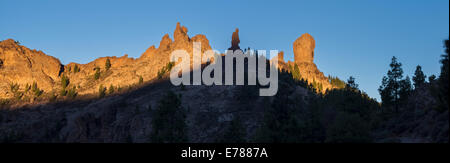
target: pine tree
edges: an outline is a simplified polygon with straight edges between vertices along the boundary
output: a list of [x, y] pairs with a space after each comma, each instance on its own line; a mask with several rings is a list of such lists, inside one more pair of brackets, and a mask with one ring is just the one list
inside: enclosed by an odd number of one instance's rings
[[101, 98], [105, 96], [106, 94], [106, 88], [102, 85], [100, 85], [99, 88], [99, 97]]
[[347, 88], [353, 89], [356, 90], [358, 89], [358, 84], [356, 84], [355, 80], [356, 79], [352, 76], [351, 75], [347, 81]]
[[442, 65], [441, 66], [441, 72], [439, 78], [439, 84], [440, 90], [439, 94], [440, 98], [440, 103], [442, 107], [444, 110], [448, 110], [449, 108], [448, 98], [449, 91], [448, 93], [449, 87], [449, 79], [448, 81], [449, 75], [449, 58], [450, 44], [449, 40], [445, 40], [445, 52], [447, 52], [440, 57], [442, 57], [440, 61]]
[[426, 75], [425, 76], [420, 65], [419, 64], [416, 68], [414, 75], [412, 79], [414, 83], [414, 86], [416, 89], [421, 86], [425, 83]]
[[412, 86], [411, 81], [409, 77], [410, 76], [406, 76], [406, 78], [400, 81], [399, 98], [399, 102], [403, 103], [404, 102], [405, 102], [412, 91]]
[[111, 63], [109, 58], [108, 58], [105, 63], [105, 67], [106, 71], [110, 69], [111, 67]]
[[100, 68], [98, 67], [96, 67], [95, 70], [96, 71], [94, 75], [94, 79], [97, 80], [100, 78]]
[[[391, 69], [388, 71], [387, 76], [388, 77], [384, 76], [382, 80], [382, 84], [379, 88], [378, 90], [380, 94], [383, 104], [383, 106], [387, 107], [391, 107], [392, 105], [395, 109], [395, 112], [398, 113], [398, 111], [400, 103], [400, 93], [402, 85], [403, 71], [401, 67], [403, 65], [399, 62], [398, 62], [396, 57], [394, 56], [391, 61], [390, 66]], [[407, 89], [407, 83], [403, 83], [405, 84], [403, 89]]]
[[61, 83], [62, 89], [64, 89], [65, 90], [69, 84], [70, 82], [69, 78], [63, 74], [61, 78]]

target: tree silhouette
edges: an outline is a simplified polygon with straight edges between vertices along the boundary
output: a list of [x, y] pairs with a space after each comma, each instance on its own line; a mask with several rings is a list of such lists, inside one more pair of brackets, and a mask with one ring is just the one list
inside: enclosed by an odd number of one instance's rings
[[425, 76], [420, 65], [419, 64], [416, 68], [414, 75], [412, 79], [414, 83], [414, 87], [417, 88], [421, 86], [425, 83], [426, 75]]
[[357, 90], [358, 88], [358, 84], [356, 84], [355, 80], [356, 79], [352, 76], [351, 75], [347, 81], [347, 87], [353, 89]]
[[385, 107], [394, 107], [396, 113], [398, 113], [398, 109], [399, 109], [401, 101], [406, 99], [411, 87], [409, 76], [405, 79], [403, 79], [403, 69], [401, 68], [402, 64], [398, 62], [396, 57], [394, 56], [391, 61], [390, 65], [390, 69], [387, 74], [387, 78], [385, 75], [382, 80], [382, 84], [379, 88], [378, 90], [380, 94], [382, 101], [382, 105]]
[[449, 91], [448, 93], [449, 85], [449, 79], [448, 81], [449, 75], [449, 59], [450, 43], [448, 39], [446, 40], [445, 41], [445, 46], [446, 50], [445, 51], [446, 53], [440, 57], [442, 57], [442, 59], [440, 61], [442, 65], [441, 67], [441, 71], [439, 79], [440, 87], [442, 88], [440, 88], [442, 99], [444, 103], [443, 106], [448, 108], [447, 109], [447, 110], [449, 109], [448, 104], [448, 98]]

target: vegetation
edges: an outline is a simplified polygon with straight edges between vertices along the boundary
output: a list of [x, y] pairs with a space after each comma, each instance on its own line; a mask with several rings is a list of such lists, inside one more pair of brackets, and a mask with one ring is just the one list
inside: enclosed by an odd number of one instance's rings
[[292, 97], [291, 95], [294, 90], [296, 82], [291, 76], [291, 74], [287, 74], [283, 72], [279, 74], [279, 88], [278, 92], [274, 97], [273, 102], [265, 110], [263, 122], [255, 137], [255, 142], [274, 143], [285, 143], [308, 142], [319, 142], [323, 141], [324, 129], [319, 119], [320, 109], [306, 109], [307, 104], [299, 97]]
[[[378, 102], [359, 90], [358, 85], [353, 77], [349, 78], [347, 83], [343, 89], [335, 89], [327, 91], [323, 96], [317, 96], [315, 92], [316, 91], [312, 85], [307, 85], [287, 76], [285, 72], [280, 72], [279, 77], [279, 90], [272, 103], [265, 110], [262, 126], [257, 131], [253, 141], [255, 142], [274, 143], [329, 142], [337, 143], [346, 142], [372, 142], [374, 138], [370, 135], [378, 125], [379, 120], [377, 112], [380, 108]], [[295, 84], [308, 89], [308, 98], [296, 95]]]
[[402, 64], [398, 62], [396, 57], [394, 56], [392, 59], [390, 66], [391, 69], [388, 71], [387, 76], [388, 77], [384, 76], [382, 80], [382, 84], [379, 88], [378, 90], [380, 93], [382, 100], [382, 104], [384, 108], [388, 108], [393, 107], [394, 109], [397, 114], [401, 103], [405, 101], [411, 91], [411, 83], [409, 77], [403, 78], [403, 69], [401, 68]]
[[20, 100], [23, 96], [23, 92], [19, 92], [20, 86], [19, 84], [15, 83], [10, 83], [10, 90], [13, 94], [13, 95], [16, 100]]
[[74, 99], [78, 94], [76, 90], [76, 86], [73, 86], [72, 88], [67, 91], [67, 96], [70, 98]]
[[414, 82], [414, 87], [417, 88], [418, 88], [424, 85], [425, 84], [426, 74], [425, 76], [420, 65], [419, 64], [416, 68], [414, 75], [412, 79]]
[[350, 76], [347, 82], [346, 87], [347, 88], [354, 89], [352, 90], [357, 90], [359, 86], [358, 85], [357, 83], [356, 85], [355, 78], [352, 76]]
[[108, 94], [113, 94], [115, 90], [114, 86], [112, 85], [111, 84], [108, 90]]
[[299, 68], [298, 67], [297, 63], [295, 63], [294, 66], [290, 65], [289, 64], [289, 68], [293, 78], [297, 80], [302, 80], [302, 79]]
[[107, 89], [102, 85], [99, 86], [98, 96], [101, 98], [103, 98], [106, 94]]
[[63, 74], [61, 78], [61, 83], [62, 89], [64, 89], [65, 90], [69, 84], [70, 82], [69, 78], [65, 75]]
[[143, 84], [144, 81], [142, 76], [139, 76], [139, 84]]
[[329, 81], [331, 85], [335, 88], [340, 89], [342, 89], [346, 87], [346, 83], [337, 77], [329, 76], [328, 77]]
[[18, 91], [20, 87], [20, 85], [16, 83], [10, 83], [10, 91], [13, 93], [19, 92]]
[[108, 71], [111, 67], [110, 59], [108, 58], [105, 63], [105, 70]]
[[78, 65], [75, 64], [74, 68], [73, 69], [74, 74], [75, 73], [80, 72], [80, 67], [79, 69]]
[[[68, 87], [70, 83], [70, 80], [64, 73], [61, 77], [61, 89], [59, 94], [61, 95], [59, 96], [66, 96], [68, 94], [67, 87]], [[72, 93], [77, 93], [75, 92], [71, 92], [71, 95], [75, 95]], [[71, 90], [74, 91], [76, 90]]]
[[43, 91], [44, 90], [39, 89], [36, 82], [33, 82], [32, 88], [31, 89], [33, 93], [34, 97], [38, 97], [42, 95]]
[[[401, 75], [401, 64], [393, 60], [391, 64], [391, 70], [388, 71], [388, 77], [384, 77], [382, 85], [379, 90], [382, 98], [382, 107], [383, 112], [379, 115], [380, 123], [379, 130], [390, 135], [418, 135], [426, 140], [434, 142], [448, 142], [449, 133], [448, 130], [448, 74], [448, 40], [445, 41], [446, 53], [441, 56], [441, 73], [438, 80], [435, 75], [430, 75], [428, 79], [428, 83], [425, 82], [426, 76], [422, 71], [420, 66], [417, 66], [413, 76], [414, 86], [413, 90], [408, 76], [402, 80]], [[390, 114], [386, 110], [391, 110], [394, 106], [396, 114]]]
[[169, 91], [159, 102], [158, 108], [154, 112], [154, 116], [152, 120], [152, 130], [150, 138], [151, 142], [160, 143], [180, 143], [187, 142], [188, 139], [186, 131], [187, 126], [185, 121], [186, 119], [186, 112], [182, 106], [181, 108], [181, 102], [180, 97], [173, 92]]
[[429, 83], [435, 83], [436, 79], [436, 76], [434, 75], [430, 75], [428, 78]]
[[27, 83], [25, 87], [24, 93], [28, 93], [31, 89], [31, 85]]
[[239, 116], [236, 116], [230, 123], [229, 127], [227, 128], [222, 136], [217, 142], [222, 143], [245, 143], [247, 142], [245, 137], [247, 136], [246, 129], [243, 125]]
[[371, 142], [370, 132], [370, 128], [369, 124], [362, 119], [359, 115], [345, 112], [340, 112], [336, 117], [334, 123], [333, 122], [327, 131], [327, 137], [326, 142], [338, 143], [359, 142]]
[[157, 78], [160, 79], [168, 72], [171, 71], [171, 70], [173, 67], [175, 63], [173, 62], [169, 62], [169, 63], [160, 70], [159, 70], [157, 74]]
[[441, 67], [441, 72], [439, 78], [439, 94], [437, 98], [439, 102], [440, 108], [442, 108], [442, 110], [449, 110], [449, 105], [448, 101], [449, 97], [448, 98], [449, 91], [448, 93], [449, 87], [449, 59], [450, 43], [448, 39], [444, 41], [445, 47], [445, 54], [441, 55], [441, 61], [440, 59]]
[[97, 80], [100, 78], [100, 68], [99, 67], [95, 67], [95, 70], [94, 79]]

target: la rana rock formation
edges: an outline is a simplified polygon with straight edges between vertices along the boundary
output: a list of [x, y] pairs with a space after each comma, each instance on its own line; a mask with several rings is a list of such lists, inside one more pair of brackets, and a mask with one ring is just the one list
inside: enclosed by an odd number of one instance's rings
[[[48, 55], [41, 51], [32, 50], [11, 39], [5, 40], [0, 42], [0, 97], [5, 99], [15, 97], [17, 92], [21, 92], [26, 93], [29, 85], [36, 83], [37, 87], [42, 90], [44, 95], [57, 95], [62, 89], [62, 77], [69, 79], [67, 88], [75, 88], [79, 95], [90, 94], [94, 94], [98, 92], [100, 86], [109, 87], [111, 86], [117, 89], [130, 87], [140, 82], [145, 82], [157, 79], [161, 73], [170, 63], [169, 57], [172, 51], [181, 49], [185, 50], [192, 56], [194, 42], [201, 42], [201, 53], [211, 49], [209, 42], [205, 35], [198, 34], [193, 37], [189, 37], [187, 28], [177, 23], [176, 27], [173, 33], [173, 39], [170, 38], [169, 34], [164, 35], [157, 49], [153, 44], [138, 58], [131, 58], [126, 55], [119, 57], [102, 57], [86, 64], [70, 63], [66, 65], [62, 65], [58, 59]], [[284, 62], [284, 52], [279, 53], [278, 57], [280, 68], [291, 71], [293, 66], [297, 66], [300, 71], [301, 77], [311, 83], [318, 83], [322, 87], [321, 91], [333, 88], [328, 80], [313, 62], [315, 43], [314, 38], [308, 34], [304, 34], [295, 41], [293, 45], [294, 53], [294, 61]], [[237, 28], [232, 35], [231, 46], [229, 50], [236, 50], [240, 49], [239, 31]], [[110, 66], [106, 66], [106, 62], [110, 62]], [[15, 89], [12, 88], [16, 85]]]

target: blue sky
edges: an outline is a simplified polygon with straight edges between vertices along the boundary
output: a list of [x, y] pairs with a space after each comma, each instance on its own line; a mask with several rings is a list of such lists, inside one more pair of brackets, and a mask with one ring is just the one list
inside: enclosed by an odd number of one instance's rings
[[193, 0], [186, 4], [185, 1], [142, 1], [126, 0], [120, 1], [108, 0], [76, 1], [62, 0], [0, 0], [0, 40], [12, 38], [31, 48], [42, 50], [46, 53], [60, 59], [63, 64], [73, 62], [86, 63], [102, 56], [120, 56], [127, 54], [132, 57], [138, 57], [151, 45], [158, 45], [163, 35], [169, 33], [171, 37], [177, 21], [187, 27], [190, 35], [205, 34], [213, 48], [222, 51], [230, 46], [231, 35], [235, 28], [240, 28], [241, 47], [269, 50], [273, 49], [285, 51], [285, 59], [293, 59], [292, 43], [303, 33], [310, 33], [316, 40], [315, 62], [322, 72], [345, 79], [354, 76], [361, 89], [379, 100], [377, 89], [381, 82], [382, 76], [386, 74], [391, 57], [395, 55], [403, 65], [404, 72], [411, 77], [417, 65], [421, 65], [426, 75], [439, 74], [439, 58], [443, 51], [443, 40], [449, 37], [449, 0], [311, 0], [307, 1], [297, 0], [290, 1], [214, 0]]

